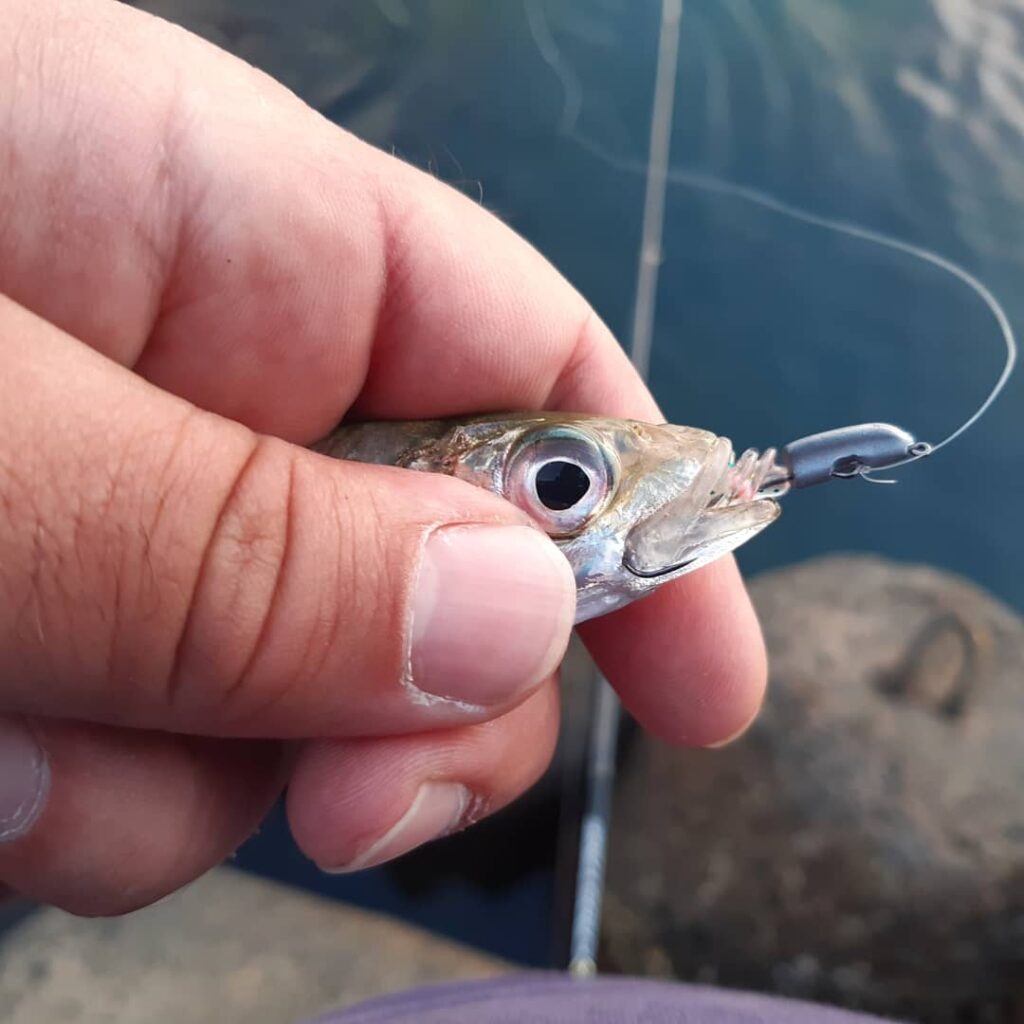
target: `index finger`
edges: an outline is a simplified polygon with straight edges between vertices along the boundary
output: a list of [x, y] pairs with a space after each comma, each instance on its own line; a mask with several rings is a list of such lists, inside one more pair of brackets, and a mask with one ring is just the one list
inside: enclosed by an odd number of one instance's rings
[[[496, 409], [557, 408], [650, 420], [660, 418], [655, 403], [611, 334], [578, 293], [527, 242], [464, 196], [333, 126], [282, 87], [214, 47], [123, 5], [80, 0], [17, 1], [7, 16], [15, 28], [0, 40], [0, 77], [11, 100], [0, 110], [0, 164], [6, 168], [0, 198], [0, 291], [172, 392], [266, 433], [305, 443], [323, 433], [346, 412], [370, 418], [435, 416]], [[593, 646], [626, 701], [672, 738], [721, 739], [750, 719], [764, 686], [760, 636], [730, 559], [664, 587], [662, 594], [587, 631]], [[659, 652], [654, 665], [627, 652]]]
[[658, 410], [612, 336], [579, 294], [527, 243], [485, 210], [454, 190], [332, 125], [282, 86], [200, 39], [123, 5], [83, 0], [16, 1], [7, 17], [14, 27], [0, 39], [0, 79], [10, 100], [0, 111], [0, 165], [6, 170], [0, 196], [0, 289], [22, 305], [180, 396], [259, 431], [305, 443], [324, 433], [353, 406], [361, 416], [409, 418], [544, 405], [651, 419]]

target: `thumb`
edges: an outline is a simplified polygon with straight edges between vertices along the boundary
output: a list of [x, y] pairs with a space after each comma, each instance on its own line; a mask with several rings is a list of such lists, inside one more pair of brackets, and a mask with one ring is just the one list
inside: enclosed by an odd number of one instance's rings
[[573, 574], [557, 548], [513, 507], [478, 488], [450, 479], [389, 468], [340, 462], [249, 431], [158, 390], [10, 301], [0, 301], [0, 710], [205, 734], [258, 736], [361, 735], [414, 730], [494, 717], [520, 702], [556, 668], [568, 641], [574, 610]]

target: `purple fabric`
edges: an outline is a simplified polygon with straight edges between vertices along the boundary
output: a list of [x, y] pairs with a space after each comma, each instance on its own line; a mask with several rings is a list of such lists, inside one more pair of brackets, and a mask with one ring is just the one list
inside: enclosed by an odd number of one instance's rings
[[881, 1024], [879, 1018], [787, 999], [665, 982], [616, 977], [575, 980], [565, 975], [537, 973], [473, 982], [432, 986], [381, 998], [319, 1018], [318, 1024]]

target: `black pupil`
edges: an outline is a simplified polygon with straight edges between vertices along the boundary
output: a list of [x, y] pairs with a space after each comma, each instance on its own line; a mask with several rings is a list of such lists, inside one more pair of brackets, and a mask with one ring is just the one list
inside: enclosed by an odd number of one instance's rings
[[538, 498], [545, 507], [554, 511], [563, 511], [571, 508], [585, 496], [590, 487], [590, 479], [586, 471], [576, 464], [566, 461], [554, 460], [543, 465], [536, 474], [535, 483]]

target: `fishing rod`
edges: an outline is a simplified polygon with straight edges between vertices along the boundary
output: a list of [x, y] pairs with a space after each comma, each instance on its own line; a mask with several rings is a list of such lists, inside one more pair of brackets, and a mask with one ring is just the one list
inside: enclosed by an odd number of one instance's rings
[[[612, 687], [600, 674], [594, 689], [585, 764], [582, 822], [579, 827], [579, 840], [569, 948], [569, 972], [577, 977], [593, 976], [596, 972], [603, 894], [616, 767], [616, 749], [620, 729], [621, 705]], [[652, 345], [658, 280], [662, 259], [662, 245], [683, 0], [662, 0], [641, 236], [629, 354], [641, 378], [647, 379]]]

